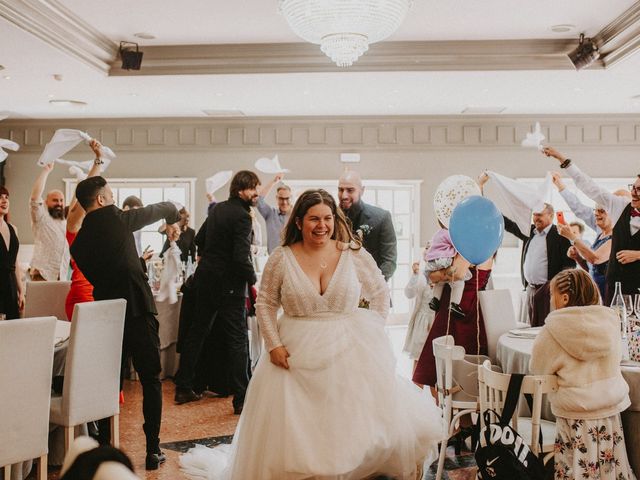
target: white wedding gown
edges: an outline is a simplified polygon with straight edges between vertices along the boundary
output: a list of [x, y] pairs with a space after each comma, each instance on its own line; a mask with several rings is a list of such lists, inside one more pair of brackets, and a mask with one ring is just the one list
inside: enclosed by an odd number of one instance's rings
[[[210, 448], [198, 446], [180, 457], [181, 469], [189, 478], [219, 480], [359, 480], [375, 475], [387, 475], [397, 479], [415, 479], [417, 465], [435, 458], [437, 442], [441, 435], [441, 415], [431, 396], [395, 373], [395, 359], [384, 329], [384, 321], [389, 309], [388, 288], [371, 255], [363, 249], [343, 251], [333, 276], [323, 295], [319, 293], [299, 265], [289, 247], [281, 247], [273, 251], [265, 268], [256, 305], [258, 319], [267, 351], [284, 344], [290, 354], [288, 370], [273, 365], [268, 355], [263, 355], [259, 361], [248, 389], [244, 406], [231, 447]], [[370, 310], [357, 308], [362, 290], [370, 302]], [[285, 313], [278, 319], [277, 313], [281, 305]]]

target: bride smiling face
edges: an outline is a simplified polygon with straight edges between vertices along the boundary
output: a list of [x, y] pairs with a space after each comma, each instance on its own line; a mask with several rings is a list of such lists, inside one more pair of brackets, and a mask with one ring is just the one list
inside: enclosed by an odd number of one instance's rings
[[323, 246], [330, 240], [333, 235], [334, 229], [334, 216], [330, 207], [323, 203], [319, 203], [308, 209], [301, 222], [297, 220], [297, 225], [301, 232], [303, 242], [311, 246]]

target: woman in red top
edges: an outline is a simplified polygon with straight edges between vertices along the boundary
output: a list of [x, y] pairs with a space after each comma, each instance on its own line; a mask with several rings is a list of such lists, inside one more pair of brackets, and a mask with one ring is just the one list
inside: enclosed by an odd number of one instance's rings
[[[94, 300], [93, 295], [93, 287], [78, 268], [72, 257], [71, 262], [72, 271], [71, 282], [71, 286], [65, 302], [65, 308], [68, 320], [71, 321], [73, 314], [74, 307], [76, 303], [91, 302]], [[67, 218], [67, 224], [66, 239], [70, 247], [73, 243], [85, 217], [85, 212], [75, 197], [69, 207], [69, 212]], [[92, 140], [90, 146], [96, 156], [94, 164], [88, 174], [89, 177], [99, 175], [102, 163], [101, 156], [101, 144], [96, 140]]]

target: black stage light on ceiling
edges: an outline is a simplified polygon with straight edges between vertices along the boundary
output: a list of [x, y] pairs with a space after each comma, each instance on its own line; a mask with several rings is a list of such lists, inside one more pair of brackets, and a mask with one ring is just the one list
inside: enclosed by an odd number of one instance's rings
[[572, 51], [568, 53], [568, 56], [577, 71], [588, 67], [596, 61], [601, 56], [597, 46], [592, 39], [588, 38], [585, 39], [584, 34], [580, 34], [579, 45]]
[[137, 43], [121, 41], [119, 50], [122, 62], [122, 69], [129, 70], [140, 70], [141, 64], [142, 62], [143, 52], [139, 51], [139, 47]]

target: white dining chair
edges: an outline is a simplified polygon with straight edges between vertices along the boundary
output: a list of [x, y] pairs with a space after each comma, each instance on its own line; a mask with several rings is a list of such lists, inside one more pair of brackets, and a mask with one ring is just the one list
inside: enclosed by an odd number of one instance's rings
[[47, 479], [47, 466], [50, 394], [56, 318], [52, 317], [30, 318], [0, 322], [0, 433], [0, 466], [5, 468], [5, 479], [11, 479], [11, 464], [33, 459], [37, 459], [37, 479], [43, 480]]
[[65, 307], [66, 298], [70, 288], [71, 281], [26, 281], [25, 302], [25, 317], [53, 316], [60, 320], [68, 320]]
[[[515, 411], [520, 412], [520, 402], [525, 394], [533, 396], [531, 413], [531, 417], [513, 416], [511, 424], [529, 446], [532, 452], [537, 456], [546, 453], [545, 462], [553, 456], [556, 430], [555, 422], [541, 419], [543, 396], [553, 392], [557, 391], [557, 377], [553, 375], [526, 375], [523, 380], [521, 388], [521, 395]], [[478, 377], [480, 393], [480, 405], [481, 411], [494, 410], [499, 416], [502, 412], [507, 393], [511, 375], [494, 371], [489, 360], [478, 366]], [[500, 420], [494, 414], [490, 413], [492, 423]], [[481, 426], [485, 427], [483, 415], [480, 415]], [[542, 449], [540, 449], [540, 432], [542, 432]]]
[[510, 291], [506, 289], [496, 289], [498, 290], [482, 291], [478, 292], [480, 305], [482, 312], [487, 339], [488, 355], [493, 363], [497, 363], [496, 354], [498, 340], [500, 336], [513, 329], [527, 326], [516, 321], [515, 312], [513, 308]]
[[437, 383], [436, 387], [439, 404], [443, 413], [443, 430], [441, 440], [436, 478], [438, 480], [442, 478], [448, 440], [451, 438], [462, 416], [479, 412], [477, 372], [478, 364], [488, 357], [483, 356], [465, 355], [464, 347], [455, 345], [454, 336], [441, 336], [433, 340], [433, 349], [436, 365]]
[[65, 453], [73, 442], [75, 426], [105, 418], [111, 418], [111, 443], [117, 448], [119, 444], [119, 401], [121, 358], [126, 303], [125, 299], [118, 299], [75, 304], [65, 368], [62, 396], [54, 396], [51, 401], [51, 411], [50, 422], [65, 427]]

